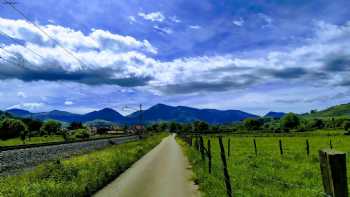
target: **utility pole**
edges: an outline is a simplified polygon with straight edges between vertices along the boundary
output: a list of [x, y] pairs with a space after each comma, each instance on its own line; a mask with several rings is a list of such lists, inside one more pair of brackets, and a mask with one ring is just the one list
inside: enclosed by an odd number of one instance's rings
[[135, 127], [137, 131], [138, 132], [142, 134], [144, 133], [143, 120], [143, 116], [142, 103], [141, 105], [140, 103], [138, 108], [136, 107], [130, 107], [126, 105], [123, 109], [124, 110], [129, 109], [134, 110], [139, 112], [138, 116], [134, 118], [138, 118], [138, 122], [136, 123]]
[[143, 121], [143, 116], [142, 112], [143, 114], [142, 108], [142, 104], [140, 104], [139, 107], [139, 123], [140, 131], [143, 135], [144, 132]]
[[139, 125], [143, 124], [142, 123], [142, 104], [140, 104], [139, 107]]

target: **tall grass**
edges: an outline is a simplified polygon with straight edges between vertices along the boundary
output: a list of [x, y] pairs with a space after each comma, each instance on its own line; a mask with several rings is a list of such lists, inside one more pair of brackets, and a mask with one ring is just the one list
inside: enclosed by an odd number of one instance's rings
[[20, 175], [4, 177], [0, 177], [0, 196], [9, 196], [48, 197], [57, 196], [61, 197], [76, 196], [89, 196], [115, 178], [129, 167], [133, 163], [150, 150], [157, 145], [166, 134], [158, 134], [139, 141], [137, 141], [119, 145], [115, 145], [105, 149], [78, 156], [63, 160], [59, 160], [40, 165], [33, 170]]
[[[325, 148], [329, 148], [329, 140], [332, 139], [333, 148], [340, 151], [350, 152], [350, 137], [346, 136], [323, 137], [319, 136], [309, 137], [260, 137], [256, 139], [258, 150], [258, 156], [255, 155], [252, 137], [230, 137], [231, 141], [231, 147], [230, 156], [227, 160], [230, 177], [233, 189], [234, 196], [324, 196], [319, 164], [318, 154], [318, 150]], [[213, 162], [212, 174], [208, 174], [208, 166], [207, 161], [202, 161], [198, 152], [184, 144], [185, 151], [188, 156], [193, 167], [197, 182], [204, 196], [213, 197], [217, 197], [226, 196], [226, 192], [220, 155], [220, 150], [217, 138], [208, 137], [205, 137], [205, 142], [210, 138], [212, 146]], [[278, 142], [279, 138], [283, 141], [284, 155], [280, 155]], [[306, 155], [306, 138], [310, 143], [310, 156]], [[227, 141], [228, 137], [224, 137], [224, 142], [227, 156]], [[350, 174], [348, 169], [348, 178], [350, 184]], [[347, 164], [349, 167], [350, 161], [348, 158]]]

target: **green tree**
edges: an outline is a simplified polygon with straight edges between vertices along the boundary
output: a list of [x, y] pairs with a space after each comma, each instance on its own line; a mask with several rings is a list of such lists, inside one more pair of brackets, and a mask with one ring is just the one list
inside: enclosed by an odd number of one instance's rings
[[60, 132], [60, 134], [64, 140], [65, 141], [67, 142], [69, 138], [69, 134], [67, 130], [66, 129], [62, 129]]
[[27, 126], [29, 131], [39, 131], [42, 125], [42, 121], [34, 119], [28, 118], [26, 118], [22, 120]]
[[203, 121], [196, 121], [193, 123], [194, 129], [194, 131], [197, 132], [207, 132], [209, 129], [209, 124]]
[[323, 120], [319, 119], [313, 119], [308, 122], [310, 123], [308, 123], [310, 128], [313, 129], [321, 129], [325, 127], [325, 124]]
[[243, 122], [244, 126], [246, 129], [251, 131], [252, 130], [259, 130], [261, 128], [262, 124], [259, 120], [252, 118], [245, 118]]
[[80, 129], [74, 130], [74, 134], [75, 138], [86, 139], [88, 139], [90, 136], [90, 134], [87, 129], [83, 128], [84, 129]]
[[164, 132], [165, 130], [166, 132], [168, 128], [168, 124], [165, 122], [161, 122], [159, 125], [159, 131]]
[[181, 126], [181, 132], [184, 133], [188, 133], [192, 132], [192, 125], [187, 123], [183, 124]]
[[281, 127], [283, 130], [288, 132], [289, 131], [292, 129], [296, 129], [300, 124], [300, 120], [298, 116], [293, 113], [289, 113], [285, 115], [284, 115], [281, 120]]
[[350, 121], [348, 120], [346, 121], [344, 121], [343, 126], [346, 131], [350, 132]]
[[42, 134], [46, 134], [50, 135], [53, 134], [58, 134], [60, 131], [61, 127], [61, 123], [57, 121], [53, 120], [49, 120], [45, 122], [42, 126], [40, 130], [41, 130]]
[[2, 139], [6, 139], [13, 138], [21, 136], [21, 139], [25, 139], [25, 137], [27, 133], [28, 130], [26, 125], [20, 120], [9, 118], [4, 118], [0, 123], [0, 138]]
[[177, 132], [179, 127], [180, 127], [178, 123], [174, 122], [171, 122], [169, 126], [169, 131], [174, 133]]
[[69, 130], [73, 130], [80, 129], [84, 128], [83, 124], [80, 122], [71, 122], [68, 128]]

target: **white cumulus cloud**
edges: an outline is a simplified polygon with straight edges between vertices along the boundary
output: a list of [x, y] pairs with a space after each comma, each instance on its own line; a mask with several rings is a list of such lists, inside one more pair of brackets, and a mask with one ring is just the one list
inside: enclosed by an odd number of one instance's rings
[[22, 103], [15, 105], [12, 106], [6, 109], [20, 109], [33, 110], [37, 110], [42, 108], [46, 106], [45, 105], [44, 103], [33, 102], [30, 102], [26, 103]]
[[167, 18], [160, 12], [155, 12], [147, 13], [141, 12], [139, 13], [138, 14], [138, 15], [146, 20], [148, 20], [154, 22], [154, 21], [161, 22], [165, 20]]
[[64, 105], [69, 105], [67, 106], [72, 105], [75, 103], [71, 101], [69, 101], [68, 100], [64, 102]]
[[234, 20], [231, 22], [235, 25], [240, 27], [244, 25], [244, 20], [241, 18], [237, 19], [239, 20]]

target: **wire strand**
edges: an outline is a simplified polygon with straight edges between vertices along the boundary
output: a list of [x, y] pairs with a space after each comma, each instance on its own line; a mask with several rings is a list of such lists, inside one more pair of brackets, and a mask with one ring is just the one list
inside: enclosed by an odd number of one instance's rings
[[17, 8], [12, 4], [5, 1], [3, 2], [8, 5], [18, 13], [30, 23], [34, 25], [39, 31], [48, 37], [52, 40], [62, 49], [69, 55], [72, 57], [81, 65], [87, 66], [87, 64], [86, 64], [72, 53], [72, 52], [64, 47], [61, 43], [51, 36], [44, 30], [38, 25], [32, 22], [29, 17], [26, 16], [22, 11]]

